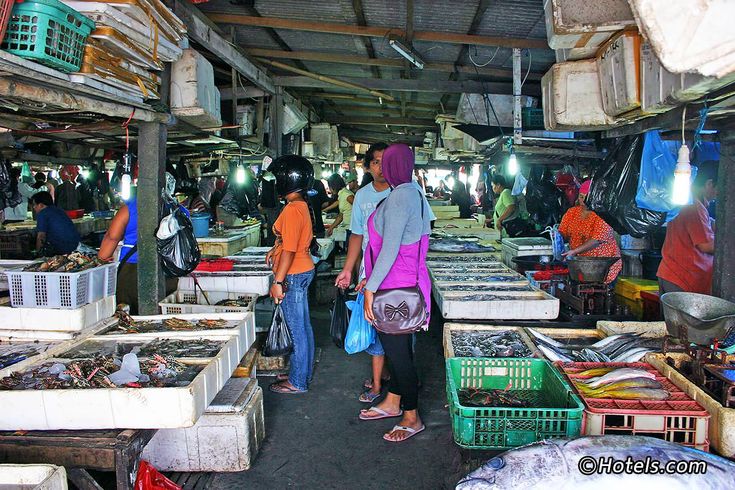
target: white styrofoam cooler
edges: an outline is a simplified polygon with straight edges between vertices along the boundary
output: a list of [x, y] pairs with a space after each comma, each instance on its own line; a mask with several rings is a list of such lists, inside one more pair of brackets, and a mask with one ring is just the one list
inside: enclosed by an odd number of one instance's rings
[[0, 489], [6, 489], [29, 490], [67, 490], [67, 475], [64, 467], [47, 464], [0, 464]]
[[[148, 388], [113, 388], [26, 390], [0, 391], [0, 404], [3, 408], [0, 420], [0, 430], [83, 430], [120, 428], [137, 429], [153, 429], [190, 427], [195, 423], [233, 373], [241, 358], [238, 354], [239, 348], [239, 338], [231, 337], [219, 337], [226, 341], [219, 353], [214, 358], [198, 360], [205, 365], [190, 384], [184, 387]], [[30, 370], [34, 365], [49, 361], [39, 361], [25, 368]], [[135, 336], [129, 335], [125, 340], [135, 340]], [[206, 334], [205, 338], [216, 338]]]
[[535, 255], [553, 255], [553, 248], [550, 240], [539, 237], [535, 238], [531, 237], [506, 238], [501, 241], [502, 257], [502, 262], [507, 266], [514, 269], [517, 266], [513, 263], [512, 259], [516, 257]]
[[161, 471], [202, 472], [235, 472], [249, 469], [265, 436], [263, 401], [262, 390], [254, 378], [231, 378], [217, 395], [194, 426], [186, 429], [167, 429], [159, 430], [143, 450], [142, 458]]
[[592, 58], [596, 56], [598, 48], [596, 47], [590, 48], [582, 48], [560, 49], [555, 50], [555, 54], [556, 62], [562, 63], [560, 62], [574, 61]]
[[472, 292], [464, 292], [450, 293], [442, 291], [434, 286], [434, 297], [444, 319], [459, 320], [532, 320], [554, 319], [558, 317], [559, 311], [559, 300], [543, 291], [532, 292], [524, 295], [517, 292], [503, 292], [502, 296], [517, 296], [517, 299], [507, 300], [495, 300], [483, 301], [477, 300], [467, 301], [462, 298]]
[[593, 48], [601, 46], [613, 33], [635, 25], [635, 19], [626, 0], [544, 0], [544, 5], [547, 37], [549, 45], [552, 49]]
[[569, 62], [554, 64], [542, 79], [542, 92], [544, 116], [544, 125], [547, 130], [598, 130], [611, 127], [615, 124], [616, 120], [605, 112], [603, 107], [599, 76], [596, 59]]
[[628, 0], [639, 27], [652, 46], [656, 54], [666, 68], [674, 73], [697, 72], [706, 76], [723, 77], [735, 71], [735, 32], [732, 25], [735, 14], [735, 2], [727, 0]]
[[607, 42], [601, 50], [597, 58], [603, 108], [608, 115], [616, 117], [640, 107], [640, 49], [641, 37], [636, 31], [626, 31], [616, 35]]
[[[510, 95], [466, 93], [462, 93], [459, 102], [456, 113], [456, 119], [457, 123], [464, 123], [496, 126], [513, 127], [513, 117], [514, 97]], [[529, 96], [521, 96], [521, 107], [527, 107], [532, 108], [537, 106], [537, 99]], [[487, 106], [484, 97], [487, 96], [495, 112], [488, 115]], [[460, 133], [463, 138], [466, 134], [452, 128], [452, 131], [456, 131]], [[497, 114], [497, 120], [494, 118]]]
[[652, 113], [665, 112], [682, 103], [696, 100], [703, 97], [707, 94], [735, 82], [735, 72], [720, 78], [708, 77], [695, 73], [673, 73], [664, 67], [656, 55], [649, 42], [641, 42], [640, 68], [641, 74], [641, 96], [642, 108], [644, 112]]
[[36, 308], [27, 308], [21, 307], [15, 308], [0, 306], [0, 330], [39, 331], [62, 332], [78, 332], [100, 321], [113, 315], [116, 307], [116, 296], [108, 296], [75, 309], [61, 309], [55, 310]]
[[[225, 272], [194, 272], [200, 286], [206, 291], [221, 291], [231, 293], [243, 293], [256, 294], [262, 296], [268, 295], [273, 279], [273, 273], [268, 271], [227, 271]], [[179, 278], [178, 289], [191, 291], [195, 289], [195, 284], [193, 278], [189, 276]]]
[[[183, 290], [179, 289], [167, 297], [159, 303], [162, 314], [207, 313], [226, 313], [253, 312], [258, 295], [249, 293], [236, 293], [220, 291], [206, 291], [206, 298], [202, 290]], [[236, 300], [241, 300], [250, 302], [247, 306], [217, 306], [216, 303], [225, 299]]]
[[215, 85], [213, 66], [206, 58], [195, 50], [190, 48], [184, 50], [180, 59], [173, 64], [171, 74], [171, 107], [174, 115], [183, 119], [193, 125], [204, 128], [221, 126], [222, 122], [220, 102], [220, 93]]

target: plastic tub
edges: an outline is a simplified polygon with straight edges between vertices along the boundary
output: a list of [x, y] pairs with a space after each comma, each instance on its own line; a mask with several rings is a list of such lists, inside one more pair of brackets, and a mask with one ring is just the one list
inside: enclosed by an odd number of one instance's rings
[[209, 230], [210, 214], [206, 213], [201, 214], [192, 214], [191, 217], [195, 237], [200, 238], [204, 238], [209, 236]]
[[78, 219], [83, 217], [84, 215], [84, 209], [78, 209], [74, 210], [66, 210], [65, 212], [70, 219]]

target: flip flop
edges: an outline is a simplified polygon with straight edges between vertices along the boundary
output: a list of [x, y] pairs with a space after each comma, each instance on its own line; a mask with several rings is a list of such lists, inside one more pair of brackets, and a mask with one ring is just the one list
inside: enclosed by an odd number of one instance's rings
[[[359, 417], [359, 419], [364, 421], [385, 419], [386, 418], [393, 418], [400, 417], [404, 414], [402, 410], [395, 414], [392, 414], [381, 409], [376, 407], [370, 407], [372, 408], [361, 410]], [[366, 412], [367, 413], [371, 411], [381, 415], [375, 417], [365, 416]]]
[[283, 382], [278, 382], [270, 384], [269, 388], [271, 392], [282, 394], [297, 394], [306, 393], [308, 390], [300, 390], [286, 386]]
[[363, 403], [372, 403], [378, 398], [381, 396], [381, 393], [373, 393], [369, 390], [365, 390], [359, 397], [358, 400]]
[[[388, 442], [396, 443], [403, 442], [425, 430], [425, 425], [422, 425], [419, 429], [415, 429], [408, 427], [399, 425], [395, 425], [390, 432], [383, 435], [384, 440]], [[404, 438], [399, 440], [393, 440], [388, 438], [389, 435], [396, 431], [404, 431], [409, 434]]]

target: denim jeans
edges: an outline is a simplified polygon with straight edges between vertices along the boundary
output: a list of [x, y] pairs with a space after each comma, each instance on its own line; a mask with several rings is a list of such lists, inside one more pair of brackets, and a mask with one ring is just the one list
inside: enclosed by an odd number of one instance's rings
[[282, 304], [282, 309], [285, 319], [293, 338], [294, 348], [290, 358], [289, 382], [296, 388], [300, 390], [307, 390], [312, 378], [315, 346], [314, 337], [309, 315], [308, 294], [308, 288], [315, 275], [314, 269], [306, 272], [287, 276], [287, 289]]

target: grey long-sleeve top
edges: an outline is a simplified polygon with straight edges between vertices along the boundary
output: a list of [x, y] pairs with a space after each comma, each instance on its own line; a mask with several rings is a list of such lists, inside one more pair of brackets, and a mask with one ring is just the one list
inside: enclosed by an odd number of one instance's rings
[[[424, 235], [431, 234], [430, 210], [425, 198], [411, 182], [396, 187], [375, 212], [374, 223], [376, 230], [381, 236], [383, 240], [382, 247], [373, 267], [372, 271], [365, 288], [372, 292], [376, 292], [390, 271], [398, 255], [400, 246], [416, 243]], [[423, 206], [423, 221], [421, 220]]]

